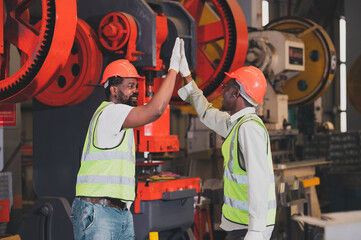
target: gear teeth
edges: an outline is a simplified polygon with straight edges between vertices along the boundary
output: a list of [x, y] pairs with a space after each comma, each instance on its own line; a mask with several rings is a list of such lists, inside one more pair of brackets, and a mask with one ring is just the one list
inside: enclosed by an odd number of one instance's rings
[[234, 59], [234, 55], [236, 46], [235, 47], [236, 38], [235, 40], [236, 34], [236, 30], [233, 16], [226, 1], [221, 0], [217, 0], [217, 1], [221, 7], [223, 12], [224, 12], [226, 24], [228, 28], [230, 33], [229, 46], [230, 46], [226, 51], [225, 61], [224, 62], [219, 72], [213, 81], [207, 86], [203, 89], [204, 95], [208, 96], [214, 92], [219, 86], [224, 79], [226, 75], [223, 73], [228, 71], [232, 63], [232, 59]]
[[[23, 89], [31, 82], [40, 70], [47, 57], [48, 52], [52, 43], [53, 33], [54, 35], [56, 13], [55, 10], [55, 0], [41, 0], [43, 1], [47, 1], [46, 6], [47, 4], [47, 15], [46, 13], [47, 18], [41, 20], [45, 22], [47, 28], [44, 32], [43, 37], [40, 48], [37, 53], [32, 63], [28, 69], [14, 82], [8, 85], [1, 89], [1, 94], [0, 101], [9, 98]], [[30, 58], [27, 60], [30, 61]]]
[[[208, 80], [211, 82], [202, 89], [205, 96], [207, 97], [213, 93], [217, 89], [224, 79], [226, 75], [225, 76], [224, 72], [228, 72], [231, 66], [233, 61], [236, 48], [236, 41], [237, 43], [236, 34], [236, 28], [234, 19], [227, 1], [223, 0], [216, 0], [218, 3], [221, 9], [217, 9], [223, 13], [224, 13], [225, 19], [226, 24], [225, 24], [229, 31], [229, 46], [226, 50], [224, 61], [220, 70], [216, 76], [213, 80]], [[172, 97], [170, 102], [177, 103], [183, 102], [179, 97]]]

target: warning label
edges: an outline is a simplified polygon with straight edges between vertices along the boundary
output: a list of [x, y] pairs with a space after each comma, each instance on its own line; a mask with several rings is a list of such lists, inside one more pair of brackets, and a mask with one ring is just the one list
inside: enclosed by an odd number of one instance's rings
[[0, 126], [16, 126], [16, 104], [0, 104]]

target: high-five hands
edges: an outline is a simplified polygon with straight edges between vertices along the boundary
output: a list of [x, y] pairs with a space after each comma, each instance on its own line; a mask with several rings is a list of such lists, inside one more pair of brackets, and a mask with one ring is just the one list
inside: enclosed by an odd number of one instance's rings
[[182, 76], [182, 77], [186, 77], [190, 75], [191, 73], [189, 69], [188, 64], [186, 57], [185, 52], [184, 40], [182, 39], [181, 38], [181, 43], [180, 47], [181, 57], [180, 68], [180, 72]]
[[170, 59], [170, 63], [168, 71], [173, 70], [177, 73], [179, 72], [181, 59], [181, 42], [182, 40], [178, 37], [177, 37], [173, 48], [172, 55]]
[[182, 76], [184, 79], [184, 83], [186, 84], [192, 81], [191, 74], [186, 57], [185, 52], [184, 40], [177, 37], [173, 48], [172, 55], [170, 59], [170, 63], [168, 71], [173, 70], [177, 73], [180, 72]]

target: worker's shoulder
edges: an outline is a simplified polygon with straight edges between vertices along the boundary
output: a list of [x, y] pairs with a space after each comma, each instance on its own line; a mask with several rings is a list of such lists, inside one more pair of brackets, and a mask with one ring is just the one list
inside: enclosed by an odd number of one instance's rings
[[262, 125], [261, 126], [259, 121], [256, 121], [252, 119], [251, 119], [240, 125], [239, 132], [244, 134], [257, 135], [266, 136], [267, 134], [266, 130]]
[[125, 111], [123, 112], [128, 112], [132, 109], [135, 108], [129, 105], [118, 103], [120, 104], [110, 103], [110, 104], [106, 106], [103, 112], [106, 113], [112, 113], [121, 112]]
[[264, 123], [257, 120], [252, 118], [253, 119], [248, 119], [244, 122], [241, 124], [240, 128], [254, 128], [259, 129], [257, 128], [263, 129], [263, 128], [260, 123], [262, 123], [262, 124]]
[[126, 117], [127, 117], [129, 113], [134, 107], [124, 104], [116, 104], [112, 103], [114, 104], [109, 104], [103, 111], [99, 118], [100, 121], [113, 121], [114, 119], [123, 120], [120, 122], [123, 122]]
[[250, 115], [249, 115], [243, 118], [241, 126], [242, 124], [243, 128], [245, 126], [258, 126], [262, 128], [262, 124], [263, 126], [264, 124], [262, 120], [258, 115], [252, 114]]

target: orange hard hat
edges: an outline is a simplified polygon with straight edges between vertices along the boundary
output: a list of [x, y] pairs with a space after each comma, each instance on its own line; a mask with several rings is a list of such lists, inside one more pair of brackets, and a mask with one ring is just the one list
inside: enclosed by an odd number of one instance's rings
[[244, 66], [246, 67], [242, 67], [231, 73], [224, 73], [228, 76], [235, 79], [240, 83], [241, 83], [243, 87], [245, 92], [251, 99], [260, 104], [261, 103], [266, 91], [267, 87], [267, 83], [264, 75], [262, 71], [256, 67], [252, 66]]
[[144, 79], [145, 77], [139, 75], [136, 69], [128, 60], [124, 59], [120, 59], [112, 62], [106, 67], [104, 71], [102, 80], [100, 84], [104, 86], [104, 85], [110, 77], [119, 76], [119, 77], [128, 78], [126, 77], [131, 78]]

